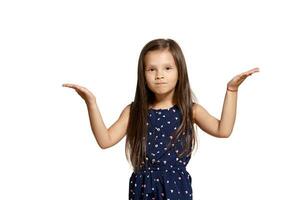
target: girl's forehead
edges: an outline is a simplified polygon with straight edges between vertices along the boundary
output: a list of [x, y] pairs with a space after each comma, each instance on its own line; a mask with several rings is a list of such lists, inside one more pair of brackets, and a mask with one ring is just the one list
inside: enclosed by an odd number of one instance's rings
[[153, 56], [168, 55], [172, 53], [168, 50], [166, 49], [165, 49], [163, 50], [151, 50], [146, 53], [145, 56]]
[[175, 64], [173, 56], [168, 50], [161, 51], [163, 50], [157, 50], [155, 51], [151, 51], [147, 52], [144, 59], [145, 63], [145, 64], [150, 65], [157, 66], [155, 65], [171, 64]]

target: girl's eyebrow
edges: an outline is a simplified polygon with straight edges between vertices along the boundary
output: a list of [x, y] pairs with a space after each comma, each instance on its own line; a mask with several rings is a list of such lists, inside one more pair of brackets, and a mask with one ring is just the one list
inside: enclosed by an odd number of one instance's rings
[[[169, 63], [164, 63], [163, 66], [172, 66], [173, 68], [173, 65]], [[156, 65], [149, 64], [148, 67], [156, 67]]]

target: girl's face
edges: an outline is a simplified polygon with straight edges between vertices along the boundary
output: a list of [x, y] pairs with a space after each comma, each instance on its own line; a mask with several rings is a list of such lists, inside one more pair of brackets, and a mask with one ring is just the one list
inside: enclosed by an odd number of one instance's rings
[[145, 67], [144, 69], [145, 71], [146, 83], [149, 89], [158, 97], [169, 97], [172, 99], [175, 89], [176, 84], [178, 80], [178, 70], [173, 57], [171, 53], [167, 50], [156, 50], [154, 51], [150, 51], [146, 53], [144, 60]]

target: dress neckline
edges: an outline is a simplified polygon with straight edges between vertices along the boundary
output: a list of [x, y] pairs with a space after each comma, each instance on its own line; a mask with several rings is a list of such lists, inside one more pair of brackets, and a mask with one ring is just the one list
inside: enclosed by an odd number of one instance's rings
[[176, 107], [178, 105], [174, 104], [176, 105], [172, 105], [171, 107], [167, 108], [150, 108], [147, 110], [160, 111], [166, 111]]

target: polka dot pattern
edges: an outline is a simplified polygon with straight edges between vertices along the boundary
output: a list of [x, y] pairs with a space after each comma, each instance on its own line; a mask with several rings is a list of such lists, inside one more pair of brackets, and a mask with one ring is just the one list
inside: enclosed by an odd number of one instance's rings
[[191, 156], [180, 158], [178, 156], [183, 147], [180, 139], [173, 143], [171, 145], [169, 149], [167, 149], [167, 145], [173, 137], [172, 133], [178, 128], [181, 122], [181, 114], [177, 105], [175, 105], [167, 109], [149, 109], [148, 112], [147, 132], [146, 163], [140, 171], [132, 173], [129, 182], [129, 200], [192, 200], [192, 179], [189, 173], [186, 168]]

